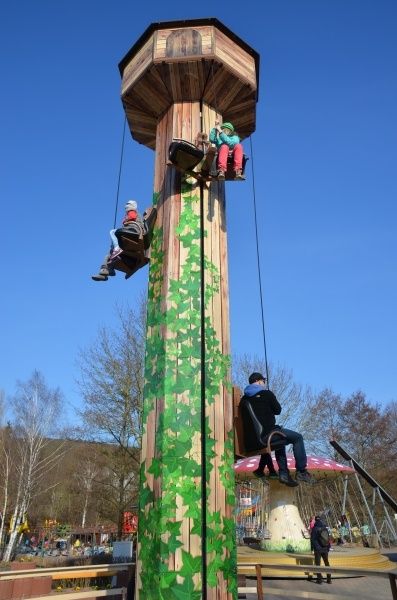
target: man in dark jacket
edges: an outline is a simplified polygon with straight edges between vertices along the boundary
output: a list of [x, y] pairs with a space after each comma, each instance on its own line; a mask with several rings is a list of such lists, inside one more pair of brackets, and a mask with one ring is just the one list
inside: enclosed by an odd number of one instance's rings
[[[249, 378], [249, 384], [244, 390], [244, 395], [241, 400], [241, 406], [243, 410], [244, 440], [247, 451], [254, 451], [264, 446], [263, 442], [272, 431], [278, 430], [284, 434], [286, 444], [292, 444], [296, 467], [296, 481], [291, 478], [287, 465], [285, 446], [275, 449], [275, 454], [279, 469], [279, 482], [291, 486], [296, 486], [300, 482], [313, 483], [313, 479], [306, 469], [307, 463], [306, 452], [302, 435], [294, 431], [277, 426], [275, 416], [281, 413], [282, 408], [273, 392], [265, 388], [266, 377], [255, 371]], [[254, 472], [258, 477], [263, 477], [263, 470], [267, 460], [262, 453], [258, 469]], [[250, 417], [248, 416], [247, 405], [249, 404]]]
[[[325, 566], [330, 566], [328, 556], [330, 548], [329, 535], [326, 526], [319, 516], [316, 516], [314, 526], [311, 531], [311, 548], [314, 553], [315, 566], [320, 566], [322, 557]], [[320, 584], [322, 583], [323, 578], [321, 573], [317, 573], [317, 577], [316, 582]], [[331, 585], [331, 574], [327, 574], [327, 583]]]

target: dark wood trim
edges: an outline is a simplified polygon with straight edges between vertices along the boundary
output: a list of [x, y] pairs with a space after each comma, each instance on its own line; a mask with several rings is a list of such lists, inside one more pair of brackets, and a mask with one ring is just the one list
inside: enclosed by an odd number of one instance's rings
[[257, 93], [256, 100], [258, 100], [259, 86], [259, 78], [260, 56], [256, 51], [216, 18], [202, 18], [204, 19], [181, 20], [152, 23], [140, 37], [121, 60], [118, 66], [121, 78], [125, 68], [132, 58], [140, 49], [155, 31], [161, 29], [187, 27], [212, 26], [217, 28], [253, 57], [255, 61], [257, 85]]

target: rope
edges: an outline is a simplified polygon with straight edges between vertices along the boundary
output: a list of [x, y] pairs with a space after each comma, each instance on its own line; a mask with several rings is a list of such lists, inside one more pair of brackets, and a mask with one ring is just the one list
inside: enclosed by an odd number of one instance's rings
[[119, 197], [120, 185], [122, 169], [124, 150], [125, 135], [127, 119], [127, 116], [125, 115], [122, 138], [121, 149], [119, 169], [118, 178], [116, 198], [116, 203], [115, 208], [113, 228], [116, 228], [116, 224], [118, 208]]
[[262, 329], [264, 352], [266, 373], [267, 385], [267, 389], [269, 389], [269, 374], [267, 354], [267, 350], [265, 326], [264, 316], [263, 299], [262, 283], [260, 259], [259, 254], [259, 242], [257, 218], [256, 201], [255, 183], [254, 168], [254, 155], [253, 150], [252, 139], [250, 135], [251, 168], [253, 197], [254, 215], [255, 228], [256, 246], [257, 265], [259, 284], [259, 288], [261, 312]]
[[[205, 241], [204, 220], [204, 192], [203, 183], [201, 180], [200, 185], [200, 279], [201, 283], [200, 288], [200, 326], [201, 346], [200, 350], [201, 362], [201, 413], [200, 417], [201, 421], [201, 524], [201, 554], [202, 596], [202, 600], [207, 600], [207, 580], [208, 576], [207, 569], [207, 476], [206, 419], [206, 355], [205, 322], [205, 250], [204, 245]], [[200, 102], [200, 124], [201, 130], [203, 125], [203, 101], [201, 97]]]
[[216, 120], [218, 120], [219, 113], [218, 112], [218, 107], [216, 89], [214, 79], [214, 68], [213, 70], [214, 65], [214, 61], [212, 61], [211, 66], [212, 89], [214, 96], [214, 106], [216, 114]]

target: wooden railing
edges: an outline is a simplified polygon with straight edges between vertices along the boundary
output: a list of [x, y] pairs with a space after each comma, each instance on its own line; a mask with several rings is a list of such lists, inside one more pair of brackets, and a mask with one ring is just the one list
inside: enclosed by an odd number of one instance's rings
[[[368, 576], [388, 579], [390, 584], [391, 592], [391, 599], [397, 600], [397, 587], [396, 583], [397, 573], [397, 569], [390, 571], [381, 571], [370, 569], [342, 567], [332, 567], [308, 565], [287, 565], [263, 563], [239, 563], [237, 568], [242, 570], [248, 568], [252, 568], [253, 572], [253, 576], [256, 576], [256, 587], [238, 587], [238, 594], [257, 593], [257, 600], [265, 600], [262, 576], [262, 571], [268, 569], [274, 569], [286, 571], [299, 571], [305, 574], [313, 574], [317, 573], [336, 574], [348, 576]], [[299, 595], [298, 592], [294, 597], [294, 589], [288, 590], [288, 598], [291, 600]], [[317, 594], [306, 592], [304, 597], [311, 598], [318, 598]]]
[[[121, 596], [122, 600], [126, 600], [127, 596], [127, 590], [126, 586], [121, 588], [115, 588], [107, 590], [92, 590], [80, 592], [71, 593], [67, 593], [67, 600], [86, 600], [91, 599], [95, 596], [95, 599], [102, 597], [108, 597]], [[32, 600], [49, 600], [49, 595], [44, 596], [39, 597], [35, 596]], [[59, 596], [57, 594], [57, 599]]]
[[[273, 563], [238, 563], [238, 571], [245, 571], [252, 568], [252, 573], [256, 578], [256, 587], [238, 587], [239, 594], [257, 593], [257, 600], [265, 600], [262, 576], [262, 571], [268, 569], [275, 570], [301, 572], [305, 574], [327, 573], [349, 576], [367, 576], [389, 579], [392, 600], [397, 600], [397, 569], [392, 571], [379, 571], [371, 569], [342, 567], [331, 567], [308, 565], [285, 565]], [[121, 573], [127, 572], [133, 567], [135, 563], [121, 563], [123, 564], [85, 565], [64, 567], [29, 569], [22, 571], [0, 571], [0, 581], [17, 580], [27, 578], [51, 577], [53, 581], [58, 580], [85, 578], [93, 578], [101, 576], [116, 576]], [[127, 589], [124, 585], [108, 590], [92, 590], [67, 593], [67, 600], [81, 600], [92, 598], [121, 596], [122, 600], [126, 600]], [[306, 592], [305, 598], [318, 598], [317, 594]], [[48, 596], [35, 596], [34, 600], [48, 600]], [[292, 600], [295, 596], [292, 588], [288, 593], [288, 598]], [[63, 594], [57, 594], [58, 599]]]
[[125, 563], [89, 565], [76, 565], [67, 567], [63, 566], [30, 569], [13, 571], [0, 571], [0, 581], [5, 580], [32, 577], [41, 577], [45, 575], [50, 575], [53, 580], [81, 578], [92, 578], [102, 576], [111, 576], [116, 575], [121, 572], [127, 571], [136, 563]]
[[[98, 577], [117, 577], [115, 588], [104, 590], [88, 590], [72, 592], [68, 591], [67, 600], [75, 600], [104, 597], [121, 597], [122, 600], [126, 600], [127, 594], [127, 587], [134, 563], [118, 563], [116, 564], [82, 565], [68, 567], [62, 566], [46, 568], [40, 568], [12, 571], [0, 571], [0, 600], [16, 600], [22, 598], [35, 598], [35, 600], [42, 600], [48, 597], [54, 581], [78, 579], [92, 579]], [[59, 593], [56, 597], [60, 597], [63, 593]]]

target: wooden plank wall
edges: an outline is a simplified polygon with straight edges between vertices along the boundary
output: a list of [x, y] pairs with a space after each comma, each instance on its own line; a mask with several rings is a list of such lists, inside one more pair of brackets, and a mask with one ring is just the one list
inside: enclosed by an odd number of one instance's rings
[[221, 64], [225, 64], [242, 79], [248, 83], [255, 90], [257, 86], [255, 60], [252, 56], [222, 32], [216, 28], [214, 28], [215, 38], [216, 56]]
[[178, 32], [187, 31], [192, 29], [200, 34], [201, 38], [201, 51], [200, 56], [212, 55], [214, 52], [214, 27], [210, 26], [200, 26], [196, 27], [183, 29], [179, 28], [163, 29], [159, 30], [154, 33], [154, 50], [153, 57], [155, 61], [160, 60], [161, 61], [172, 57], [167, 56], [166, 50], [167, 44], [167, 38], [174, 32]]
[[[180, 277], [189, 249], [181, 244], [176, 231], [183, 201], [181, 193], [181, 175], [177, 170], [166, 166], [169, 145], [174, 137], [193, 141], [202, 127], [199, 103], [174, 103], [159, 122], [156, 133], [156, 153], [154, 191], [160, 193], [156, 228], [162, 228], [162, 248], [163, 252], [161, 292], [162, 302], [161, 310], [166, 314], [175, 309], [175, 302], [169, 299], [170, 281]], [[212, 285], [218, 281], [219, 288], [212, 298], [205, 314], [210, 320], [223, 355], [230, 356], [227, 240], [225, 206], [225, 185], [222, 181], [209, 184], [195, 182], [197, 196], [201, 197], [198, 185], [202, 185], [205, 236], [204, 247], [205, 255], [216, 268], [213, 272], [206, 270], [205, 283]], [[233, 408], [231, 392], [226, 385], [231, 373], [220, 383], [216, 398], [206, 399], [206, 415], [209, 420], [211, 435], [215, 441], [215, 456], [212, 460], [208, 490], [207, 508], [210, 514], [219, 513], [221, 517], [232, 518], [232, 507], [226, 503], [226, 493], [221, 480], [221, 470], [226, 440], [233, 427]], [[160, 414], [165, 410], [165, 396], [156, 398], [155, 407], [148, 416], [142, 441], [142, 461], [145, 465], [146, 484], [153, 492], [155, 498], [161, 498], [163, 493], [161, 476], [156, 478], [148, 470], [156, 453], [156, 440]], [[200, 556], [202, 551], [201, 535], [191, 533], [193, 520], [185, 517], [186, 505], [182, 505], [182, 499], [176, 494], [174, 521], [182, 521], [180, 540], [182, 544], [168, 559], [168, 570], [179, 571], [183, 565], [183, 550], [188, 552], [194, 557]], [[207, 600], [231, 600], [232, 596], [226, 589], [227, 584], [220, 569], [218, 575], [218, 585], [207, 589]], [[202, 459], [201, 436], [203, 431], [195, 431], [190, 456], [199, 463]], [[211, 107], [204, 105], [202, 120], [207, 131], [213, 126], [218, 115]], [[140, 559], [140, 543], [138, 539], [137, 584], [136, 598], [140, 597], [142, 566]], [[174, 395], [173, 402], [176, 407], [182, 403], [189, 403], [188, 393]], [[187, 359], [178, 359], [177, 363], [167, 364], [167, 356], [164, 377], [179, 368], [179, 362]], [[172, 339], [175, 334], [165, 324], [160, 333], [164, 340]], [[200, 202], [193, 202], [192, 206], [195, 214], [199, 216]], [[196, 584], [200, 583], [200, 573], [193, 576]], [[147, 333], [148, 340], [154, 331], [149, 327]], [[224, 549], [223, 558], [228, 559], [229, 551]], [[197, 366], [197, 357], [189, 360]], [[201, 486], [201, 478], [197, 478], [196, 485]]]
[[[212, 297], [212, 301], [206, 310], [206, 316], [210, 318], [213, 327], [223, 355], [230, 356], [229, 301], [227, 238], [225, 203], [225, 183], [215, 181], [204, 189], [204, 208], [206, 236], [205, 241], [205, 255], [217, 269], [217, 273], [206, 272], [205, 277], [208, 284], [212, 285], [219, 282], [219, 291]], [[210, 473], [208, 504], [209, 511], [213, 513], [217, 511], [223, 516], [232, 518], [232, 507], [227, 504], [225, 490], [221, 481], [221, 467], [223, 467], [223, 459], [225, 444], [228, 434], [233, 428], [233, 407], [231, 394], [224, 382], [219, 385], [219, 391], [213, 404], [208, 404], [208, 397], [206, 410], [215, 443], [215, 457], [213, 461], [213, 468]], [[208, 600], [214, 600], [228, 598], [227, 583], [222, 575], [218, 575], [219, 585], [216, 590], [211, 588], [207, 590]], [[208, 105], [203, 106], [203, 122], [208, 123], [208, 131], [215, 125], [215, 121], [220, 115]], [[223, 558], [227, 559], [227, 553], [225, 549]], [[232, 377], [229, 372], [229, 382]]]
[[[132, 57], [123, 74], [121, 95], [132, 135], [136, 140], [155, 149], [157, 120], [161, 118], [173, 103], [190, 101], [195, 102], [202, 100], [224, 115], [226, 119], [233, 122], [241, 137], [246, 137], [255, 130], [255, 117], [257, 90], [256, 69], [254, 57], [215, 27], [199, 27], [182, 29], [167, 29], [156, 31], [137, 53]], [[187, 39], [176, 41], [175, 46], [167, 50], [167, 40], [173, 35], [179, 33]], [[202, 35], [199, 46], [189, 38], [195, 33]]]
[[123, 96], [129, 87], [130, 88], [143, 75], [147, 68], [151, 65], [153, 57], [153, 35], [147, 41], [133, 57], [124, 70], [122, 81], [122, 88], [121, 92]]

